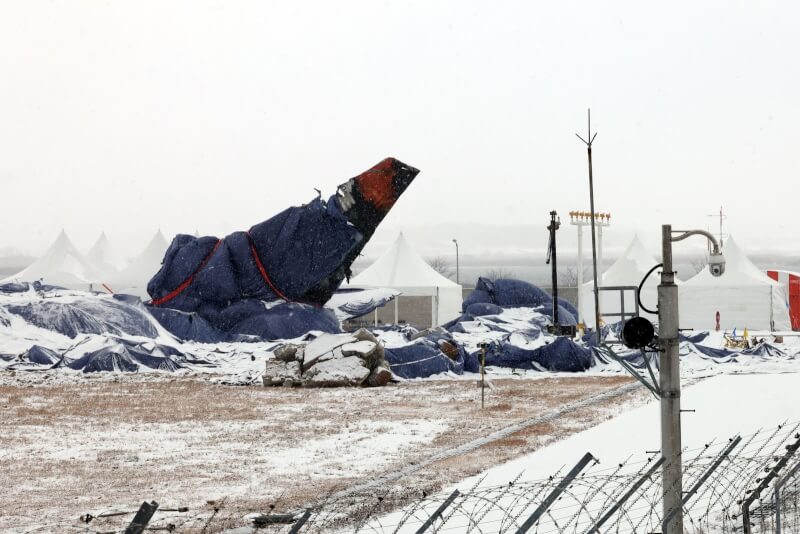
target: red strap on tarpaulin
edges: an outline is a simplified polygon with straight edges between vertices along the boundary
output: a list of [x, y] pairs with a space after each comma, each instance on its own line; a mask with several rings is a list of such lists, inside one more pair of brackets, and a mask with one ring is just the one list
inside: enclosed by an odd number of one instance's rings
[[217, 241], [217, 242], [210, 253], [205, 257], [194, 272], [175, 289], [173, 291], [166, 295], [157, 299], [153, 299], [150, 303], [152, 305], [159, 306], [175, 298], [191, 285], [196, 275], [203, 269], [222, 243], [221, 239]]
[[260, 259], [253, 240], [249, 232], [247, 232], [248, 239], [251, 253], [255, 263], [263, 279], [272, 291], [280, 298], [288, 302], [291, 302], [272, 282], [267, 272]]

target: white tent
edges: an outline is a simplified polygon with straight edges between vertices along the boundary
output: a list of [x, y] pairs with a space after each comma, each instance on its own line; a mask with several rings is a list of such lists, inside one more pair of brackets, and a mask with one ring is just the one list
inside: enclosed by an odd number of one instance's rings
[[166, 251], [168, 247], [168, 243], [159, 229], [142, 252], [114, 277], [114, 291], [130, 293], [142, 297], [147, 297], [146, 288], [147, 284], [160, 268]]
[[350, 281], [349, 286], [367, 288], [390, 288], [398, 291], [405, 296], [432, 296], [432, 327], [442, 324], [460, 316], [462, 300], [462, 286], [448, 279], [437, 272], [409, 245], [401, 232], [391, 247], [380, 258]]
[[103, 231], [94, 244], [87, 253], [85, 257], [106, 279], [113, 279], [118, 272], [121, 265], [120, 259], [104, 232]]
[[72, 289], [88, 290], [93, 287], [99, 290], [104, 278], [97, 270], [78, 250], [63, 229], [54, 242], [45, 253], [29, 266], [18, 273], [0, 282], [23, 281], [32, 282], [41, 280], [45, 283], [64, 287]]
[[705, 329], [714, 329], [716, 324], [716, 314], [719, 310], [721, 329], [728, 330], [735, 328], [757, 330], [790, 330], [788, 299], [785, 289], [781, 284], [773, 280], [755, 266], [741, 250], [733, 239], [729, 238], [724, 245], [723, 252], [726, 262], [725, 273], [720, 277], [713, 277], [708, 270], [704, 269], [681, 286], [679, 293], [679, 310], [680, 326], [684, 328]]
[[[623, 253], [600, 277], [600, 287], [623, 286], [638, 286], [645, 275], [652, 267], [659, 263], [646, 249], [637, 234]], [[605, 315], [611, 313], [620, 313], [623, 302], [619, 291], [600, 291], [600, 303], [601, 317], [606, 323], [617, 322], [621, 317]], [[581, 287], [581, 308], [580, 312], [583, 323], [590, 327], [594, 327], [595, 321], [594, 290], [593, 282], [591, 281]], [[655, 310], [657, 303], [657, 288], [659, 277], [657, 271], [650, 275], [642, 290], [641, 301], [649, 308]], [[624, 308], [626, 313], [635, 311], [636, 305], [634, 291], [624, 291]], [[656, 323], [657, 317], [640, 309], [640, 314]]]

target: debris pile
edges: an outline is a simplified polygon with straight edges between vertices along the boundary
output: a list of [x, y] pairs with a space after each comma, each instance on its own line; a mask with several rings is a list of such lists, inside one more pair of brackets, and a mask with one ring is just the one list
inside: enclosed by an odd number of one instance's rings
[[323, 334], [305, 345], [285, 344], [273, 350], [274, 359], [267, 361], [263, 378], [263, 385], [294, 387], [384, 386], [391, 380], [392, 374], [384, 357], [384, 349], [373, 334], [364, 328], [350, 334]]

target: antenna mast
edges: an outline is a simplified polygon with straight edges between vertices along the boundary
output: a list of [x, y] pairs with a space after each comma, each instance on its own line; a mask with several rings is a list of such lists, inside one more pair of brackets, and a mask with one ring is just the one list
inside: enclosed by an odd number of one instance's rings
[[595, 325], [598, 347], [601, 343], [600, 313], [599, 302], [598, 278], [597, 251], [595, 225], [595, 212], [593, 186], [592, 147], [593, 142], [597, 134], [592, 135], [591, 128], [591, 118], [590, 109], [587, 110], [588, 125], [587, 138], [585, 139], [576, 133], [576, 135], [587, 147], [588, 166], [590, 201], [590, 215], [592, 244], [593, 272], [594, 279], [593, 284], [594, 290], [595, 312]]

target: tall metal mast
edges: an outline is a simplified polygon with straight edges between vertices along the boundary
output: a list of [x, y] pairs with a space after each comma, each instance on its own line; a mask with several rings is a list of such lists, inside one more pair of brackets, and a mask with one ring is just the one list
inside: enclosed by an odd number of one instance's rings
[[595, 212], [593, 186], [592, 147], [593, 141], [597, 134], [592, 135], [591, 128], [591, 118], [590, 109], [587, 110], [588, 120], [588, 130], [587, 139], [582, 138], [579, 134], [575, 134], [587, 146], [590, 201], [590, 213], [593, 263], [593, 273], [594, 279], [593, 284], [594, 290], [595, 312], [595, 324], [597, 340], [597, 345], [601, 344], [600, 312], [599, 303], [598, 278], [597, 251], [595, 223]]

